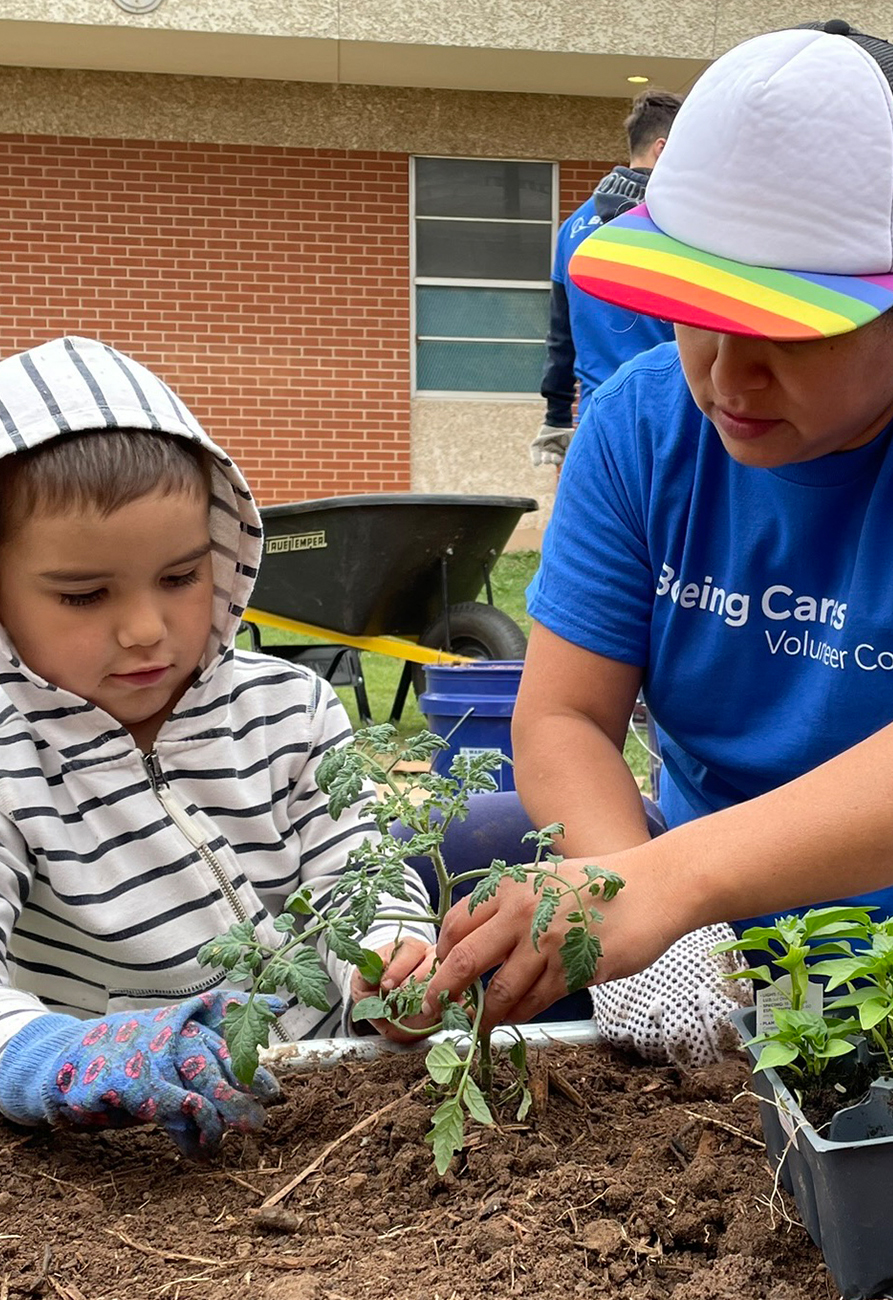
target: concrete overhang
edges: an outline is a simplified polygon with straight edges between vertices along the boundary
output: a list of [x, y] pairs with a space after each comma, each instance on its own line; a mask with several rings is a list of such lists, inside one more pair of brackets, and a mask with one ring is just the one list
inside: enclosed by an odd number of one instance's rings
[[[626, 79], [641, 75], [662, 88], [684, 92], [710, 60], [707, 54], [673, 57], [614, 50], [511, 48], [347, 38], [325, 31], [325, 22], [302, 34], [188, 30], [150, 25], [147, 17], [139, 25], [36, 21], [5, 18], [0, 5], [0, 62], [6, 66], [97, 71], [136, 72], [322, 83], [627, 98], [641, 88]], [[645, 48], [660, 48], [650, 41]]]

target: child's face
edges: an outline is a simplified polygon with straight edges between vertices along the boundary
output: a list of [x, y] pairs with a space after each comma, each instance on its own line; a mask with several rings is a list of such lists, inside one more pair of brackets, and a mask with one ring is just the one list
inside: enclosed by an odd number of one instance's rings
[[893, 417], [893, 329], [883, 318], [837, 338], [795, 343], [777, 343], [756, 338], [726, 335], [684, 326], [675, 327], [684, 374], [696, 403], [715, 426], [728, 453], [742, 464], [767, 468], [808, 461], [830, 453], [851, 449], [869, 442]]
[[0, 618], [24, 663], [39, 676], [96, 704], [127, 728], [142, 747], [147, 748], [191, 681], [205, 649], [211, 626], [213, 587], [207, 497], [181, 492], [143, 496], [104, 518], [95, 511], [76, 514], [38, 513], [26, 520], [0, 549]]

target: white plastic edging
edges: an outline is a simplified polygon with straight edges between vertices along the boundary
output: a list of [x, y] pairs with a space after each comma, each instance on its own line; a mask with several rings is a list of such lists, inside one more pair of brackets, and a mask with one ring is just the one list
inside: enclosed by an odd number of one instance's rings
[[[470, 1039], [460, 1031], [442, 1031], [413, 1043], [398, 1044], [377, 1035], [368, 1037], [315, 1039], [278, 1045], [259, 1050], [260, 1063], [280, 1071], [305, 1072], [332, 1067], [343, 1061], [359, 1061], [376, 1059], [384, 1055], [417, 1052], [437, 1042], [451, 1040], [461, 1055]], [[576, 1046], [594, 1045], [601, 1040], [593, 1019], [517, 1026], [517, 1030], [497, 1026], [492, 1035], [493, 1046], [506, 1048], [511, 1047], [519, 1033], [531, 1047], [545, 1047], [555, 1042]]]

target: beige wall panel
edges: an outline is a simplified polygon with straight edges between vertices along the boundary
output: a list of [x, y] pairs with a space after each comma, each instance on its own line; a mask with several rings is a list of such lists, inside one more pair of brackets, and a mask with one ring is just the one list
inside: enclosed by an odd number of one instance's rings
[[641, 53], [653, 49], [668, 57], [709, 58], [716, 0], [629, 0], [508, 0], [484, 5], [477, 0], [372, 0], [343, 6], [339, 31], [342, 40], [369, 40], [409, 44], [442, 44], [462, 47], [595, 53]]
[[877, 0], [867, 3], [863, 0], [854, 0], [841, 7], [842, 12], [832, 9], [827, 12], [810, 0], [761, 0], [751, 8], [741, 5], [739, 0], [718, 0], [714, 57], [752, 36], [805, 22], [840, 16], [859, 29], [886, 39], [893, 39], [893, 4], [888, 0]]
[[552, 467], [532, 468], [527, 447], [542, 423], [543, 403], [538, 399], [514, 401], [443, 400], [415, 398], [411, 410], [411, 480], [413, 492], [487, 494], [531, 497], [539, 501], [540, 510], [523, 516], [510, 548], [537, 547], [554, 502], [556, 472]]
[[35, 26], [41, 23], [164, 29], [168, 30], [281, 36], [308, 36], [338, 38], [338, 0], [232, 0], [164, 0], [153, 12], [142, 15], [127, 13], [111, 0], [0, 0], [0, 20], [16, 21]]
[[319, 0], [164, 0], [151, 14], [129, 15], [110, 0], [0, 0], [0, 20], [38, 26], [42, 23], [283, 37], [305, 36], [399, 44], [519, 50], [640, 54], [658, 50], [666, 57], [709, 58], [716, 0], [502, 0], [484, 5], [478, 0]]
[[0, 67], [0, 132], [268, 145], [295, 147], [545, 158], [621, 158], [624, 148], [622, 121], [629, 104], [623, 100], [328, 85]]

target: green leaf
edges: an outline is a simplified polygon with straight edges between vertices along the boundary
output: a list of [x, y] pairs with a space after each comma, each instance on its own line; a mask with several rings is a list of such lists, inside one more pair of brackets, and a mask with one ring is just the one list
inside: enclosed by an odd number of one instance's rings
[[522, 842], [533, 841], [544, 851], [549, 850], [554, 840], [563, 836], [565, 828], [561, 822], [554, 822], [538, 830], [532, 830], [525, 833], [522, 837]]
[[448, 1168], [453, 1155], [462, 1149], [464, 1134], [464, 1112], [459, 1098], [449, 1097], [434, 1111], [432, 1129], [426, 1136], [426, 1141], [433, 1147], [436, 1169], [442, 1176]]
[[528, 1087], [523, 1086], [521, 1090], [521, 1100], [518, 1108], [517, 1115], [518, 1121], [523, 1121], [526, 1117], [530, 1109], [532, 1102], [532, 1095]]
[[865, 986], [851, 991], [839, 997], [829, 1001], [825, 1005], [825, 1010], [836, 1010], [847, 1007], [856, 1007], [867, 1001], [877, 999], [879, 990], [875, 987]]
[[283, 982], [286, 988], [302, 1002], [306, 1005], [326, 1013], [330, 1008], [327, 996], [329, 985], [328, 974], [317, 952], [309, 947], [301, 947], [291, 953], [285, 966]]
[[828, 977], [827, 987], [829, 991], [852, 979], [859, 977], [865, 972], [866, 963], [864, 958], [856, 957], [849, 957], [817, 962], [809, 965], [809, 974]]
[[378, 987], [385, 969], [385, 964], [383, 959], [375, 950], [361, 949], [361, 960], [355, 963], [358, 970], [365, 982], [372, 987]]
[[244, 1084], [251, 1084], [258, 1067], [258, 1047], [267, 1046], [270, 1028], [276, 1019], [276, 1015], [267, 1002], [260, 999], [250, 999], [244, 1003], [234, 1003], [228, 1008], [224, 1022], [224, 1036], [231, 1056], [233, 1072], [238, 1080]]
[[469, 1017], [467, 1012], [459, 1002], [447, 1001], [442, 1010], [442, 1029], [468, 1033], [470, 1026]]
[[819, 1055], [826, 1058], [840, 1057], [849, 1053], [855, 1050], [855, 1044], [839, 1037], [831, 1040], [822, 1051]]
[[[358, 768], [346, 766], [338, 774], [337, 778], [331, 784], [328, 802], [328, 811], [333, 820], [337, 821], [343, 812], [357, 800], [363, 789], [365, 781], [365, 774]], [[319, 780], [320, 787], [325, 789]]]
[[516, 1070], [522, 1074], [526, 1069], [527, 1049], [526, 1043], [522, 1038], [513, 1044], [509, 1051], [509, 1057]]
[[425, 761], [431, 758], [437, 751], [449, 749], [449, 742], [442, 737], [428, 730], [424, 730], [403, 741], [400, 757], [401, 761]]
[[310, 903], [312, 892], [309, 888], [304, 887], [294, 892], [286, 899], [284, 910], [293, 914], [309, 916], [313, 914], [313, 910]]
[[198, 964], [220, 968], [229, 971], [242, 961], [246, 948], [252, 948], [256, 943], [256, 933], [250, 921], [243, 921], [234, 925], [223, 935], [201, 946], [197, 955]]
[[329, 921], [324, 934], [324, 940], [328, 948], [335, 956], [353, 966], [358, 966], [363, 959], [363, 950], [360, 944], [354, 936], [354, 926], [351, 919], [341, 917]]
[[351, 1014], [352, 1021], [356, 1022], [366, 1020], [386, 1018], [387, 1010], [385, 1001], [377, 995], [371, 995], [362, 999], [353, 1006]]
[[428, 1051], [425, 1061], [426, 1069], [433, 1080], [440, 1085], [448, 1085], [451, 1081], [456, 1068], [461, 1067], [463, 1063], [452, 1043], [447, 1040], [433, 1045]]
[[589, 892], [595, 896], [599, 891], [594, 886], [601, 882], [600, 891], [606, 901], [613, 899], [625, 885], [625, 879], [613, 871], [603, 869], [599, 867], [588, 866], [584, 869], [589, 883]]
[[466, 1081], [463, 1097], [466, 1108], [473, 1119], [479, 1123], [490, 1126], [493, 1122], [492, 1115], [482, 1092], [476, 1082], [469, 1076]]
[[564, 966], [568, 992], [574, 992], [590, 984], [595, 974], [598, 959], [602, 952], [601, 944], [598, 938], [587, 930], [579, 927], [574, 927], [568, 931], [560, 951], [560, 955]]
[[768, 1042], [761, 1051], [758, 1062], [754, 1067], [754, 1071], [763, 1070], [770, 1068], [778, 1068], [789, 1064], [796, 1059], [799, 1054], [797, 1046], [793, 1044], [777, 1042]]
[[273, 927], [277, 932], [284, 933], [293, 933], [295, 926], [294, 918], [288, 913], [283, 913], [273, 919]]
[[478, 882], [468, 897], [468, 910], [470, 914], [482, 903], [494, 897], [501, 882], [506, 874], [506, 864], [502, 862], [493, 862], [487, 872]]
[[881, 998], [875, 998], [864, 1001], [859, 1010], [859, 1020], [863, 1029], [868, 1030], [873, 1028], [888, 1017], [893, 1009], [889, 999]]
[[545, 886], [534, 913], [531, 925], [531, 938], [534, 948], [539, 952], [539, 938], [548, 928], [554, 918], [558, 905], [560, 897], [556, 889], [550, 886]]

